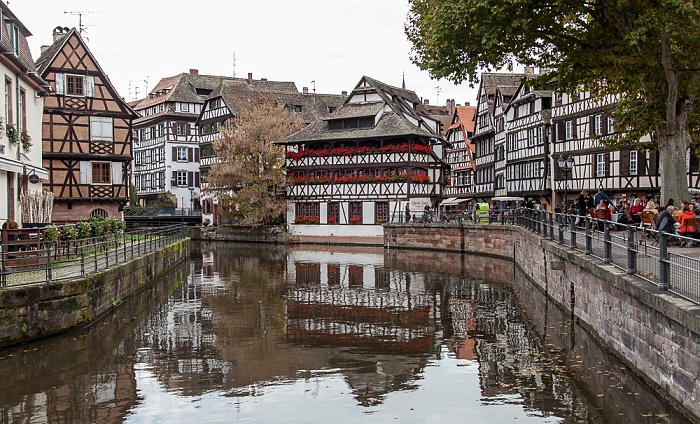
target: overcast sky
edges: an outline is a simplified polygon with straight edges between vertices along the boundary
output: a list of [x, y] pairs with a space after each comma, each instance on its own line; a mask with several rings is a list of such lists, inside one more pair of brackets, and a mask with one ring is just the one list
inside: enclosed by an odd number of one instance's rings
[[432, 80], [409, 60], [410, 45], [403, 31], [408, 8], [406, 0], [245, 0], [100, 0], [9, 0], [9, 7], [33, 34], [29, 39], [34, 59], [39, 56], [40, 46], [52, 44], [52, 31], [56, 26], [79, 27], [78, 12], [82, 12], [82, 22], [90, 49], [121, 95], [129, 100], [144, 96], [147, 86], [151, 90], [159, 79], [196, 68], [202, 74], [246, 76], [252, 72], [253, 78], [295, 82], [298, 89], [315, 86], [318, 93], [338, 93], [352, 90], [363, 74], [400, 88], [404, 72], [407, 87], [432, 104], [443, 105], [448, 98], [462, 104], [476, 101], [476, 91], [466, 84], [456, 86], [445, 80]]

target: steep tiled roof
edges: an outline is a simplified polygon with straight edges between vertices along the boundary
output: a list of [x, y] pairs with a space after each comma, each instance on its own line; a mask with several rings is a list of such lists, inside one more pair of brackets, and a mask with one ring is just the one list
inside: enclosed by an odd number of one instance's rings
[[[309, 141], [324, 140], [338, 140], [402, 136], [439, 137], [439, 135], [417, 126], [407, 119], [405, 114], [418, 121], [430, 121], [429, 113], [422, 105], [417, 95], [411, 91], [391, 86], [365, 76], [360, 81], [340, 109], [326, 119], [318, 119], [306, 127], [287, 137], [283, 143], [292, 144]], [[386, 110], [373, 127], [338, 130], [329, 130], [328, 121], [334, 119], [375, 115], [382, 109]], [[383, 100], [377, 101], [356, 103], [351, 101], [353, 95], [360, 95], [364, 93], [376, 94]]]
[[[468, 133], [472, 133], [474, 129], [474, 118], [476, 111], [476, 106], [457, 106], [455, 111], [459, 118], [459, 120], [462, 125]], [[452, 128], [459, 125], [459, 123], [453, 125], [449, 128]]]
[[71, 34], [77, 30], [73, 28], [59, 37], [56, 38], [53, 44], [43, 51], [35, 63], [39, 74], [43, 74], [53, 60], [56, 55], [62, 48], [64, 44], [68, 39]]
[[137, 110], [144, 109], [157, 104], [168, 102], [199, 103], [202, 104], [212, 91], [218, 87], [223, 79], [233, 79], [233, 77], [202, 75], [187, 73], [182, 73], [177, 75], [161, 79], [151, 91], [136, 107]]
[[507, 90], [513, 95], [517, 89], [525, 75], [526, 74], [508, 73], [482, 73], [481, 76], [482, 84], [487, 94], [494, 94], [499, 87], [502, 93], [506, 94], [504, 90]]
[[[33, 61], [27, 38], [32, 35], [20, 20], [16, 17], [5, 3], [0, 1], [0, 10], [4, 19], [3, 25], [0, 25], [0, 50], [4, 60], [14, 62], [14, 65], [19, 67], [31, 82], [37, 87], [47, 87], [47, 83], [36, 74], [36, 67]], [[17, 52], [16, 53], [10, 39], [7, 25], [4, 23], [11, 23], [15, 25], [19, 31], [19, 43]]]

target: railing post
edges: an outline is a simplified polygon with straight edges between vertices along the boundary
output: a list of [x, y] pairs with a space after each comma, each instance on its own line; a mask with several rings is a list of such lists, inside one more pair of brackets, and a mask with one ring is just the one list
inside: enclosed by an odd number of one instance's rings
[[561, 220], [559, 221], [558, 230], [558, 243], [559, 245], [563, 245], [564, 243], [564, 227], [563, 220]]
[[105, 242], [105, 269], [109, 269], [109, 252], [107, 244]]
[[611, 236], [609, 228], [607, 221], [603, 221], [604, 229], [604, 264], [612, 264], [612, 249]]
[[47, 284], [48, 282], [52, 281], [52, 273], [51, 254], [51, 250], [47, 248], [47, 261], [46, 276], [46, 280]]
[[127, 260], [127, 248], [125, 235], [123, 232], [121, 236], [122, 236], [123, 254], [124, 262], [128, 261]]
[[637, 252], [635, 243], [633, 226], [628, 224], [628, 228], [627, 257], [627, 268], [626, 273], [632, 275], [636, 273]]
[[96, 240], [96, 237], [93, 241], [94, 249], [94, 272], [97, 272], [98, 268], [97, 253], [98, 255], [98, 246], [94, 240]]
[[667, 233], [661, 231], [659, 234], [659, 290], [664, 291], [669, 290], [670, 286], [670, 273], [669, 258]]
[[0, 285], [1, 287], [5, 287], [7, 283], [7, 274], [5, 258], [6, 253], [3, 251], [1, 252], [0, 253]]
[[554, 214], [551, 212], [546, 212], [546, 213], [549, 217], [549, 237], [550, 241], [554, 241]]
[[587, 216], [583, 219], [585, 219], [585, 254], [587, 255], [591, 255], [592, 251], [592, 240], [591, 221], [590, 217]]

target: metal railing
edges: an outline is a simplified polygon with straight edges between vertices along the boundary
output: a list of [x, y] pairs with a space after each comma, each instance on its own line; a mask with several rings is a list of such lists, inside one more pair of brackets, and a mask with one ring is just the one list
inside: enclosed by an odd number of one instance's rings
[[143, 217], [168, 216], [202, 216], [202, 209], [184, 208], [173, 208], [151, 207], [135, 207], [128, 210], [124, 211], [124, 216]]
[[544, 211], [525, 209], [491, 211], [488, 216], [477, 217], [475, 210], [452, 215], [444, 215], [439, 219], [428, 217], [411, 220], [408, 224], [429, 225], [433, 223], [444, 225], [468, 223], [482, 223], [521, 226], [563, 246], [573, 249], [600, 260], [602, 265], [610, 265], [654, 284], [662, 291], [668, 291], [700, 305], [700, 249], [690, 246], [700, 246], [699, 233], [694, 233], [695, 238], [662, 232], [639, 225], [630, 225], [584, 216], [570, 215]]
[[172, 225], [170, 226], [124, 232], [77, 240], [61, 240], [50, 243], [41, 242], [40, 249], [0, 251], [0, 287], [50, 282], [83, 277], [107, 269], [186, 238], [186, 225]]

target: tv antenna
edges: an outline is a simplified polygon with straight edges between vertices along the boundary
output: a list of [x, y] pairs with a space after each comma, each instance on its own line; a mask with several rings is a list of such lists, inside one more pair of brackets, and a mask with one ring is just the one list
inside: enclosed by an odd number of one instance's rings
[[[86, 28], [90, 26], [90, 27], [95, 25], [84, 25], [82, 20], [82, 16], [84, 15], [91, 14], [103, 13], [105, 12], [75, 11], [64, 11], [64, 14], [69, 14], [74, 16], [78, 16], [79, 20], [78, 31], [82, 38], [83, 35], [83, 33], [87, 33], [87, 32]], [[89, 38], [86, 36], [87, 37], [83, 37], [84, 38], [89, 42]]]
[[439, 94], [441, 91], [441, 87], [439, 86], [437, 86], [435, 87], [436, 91], [436, 105], [439, 105]]

